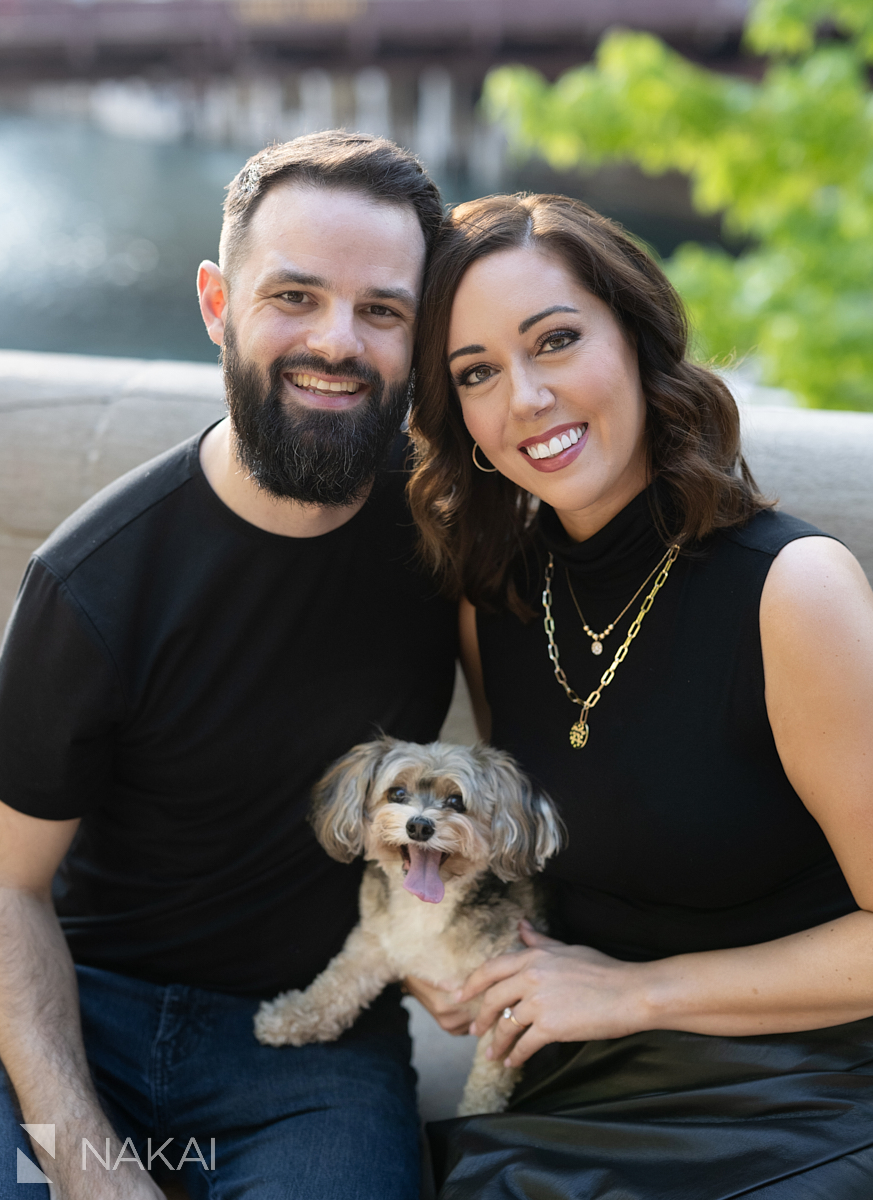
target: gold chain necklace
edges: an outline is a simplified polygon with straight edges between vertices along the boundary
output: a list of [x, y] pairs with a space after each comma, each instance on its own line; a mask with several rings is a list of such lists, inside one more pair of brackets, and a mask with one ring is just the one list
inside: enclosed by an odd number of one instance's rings
[[565, 567], [565, 575], [570, 594], [584, 630], [592, 640], [591, 653], [598, 657], [603, 651], [602, 640], [611, 633], [649, 582], [656, 574], [670, 555], [669, 549], [649, 574], [616, 618], [600, 633], [594, 632], [586, 622], [571, 583], [569, 570]]
[[552, 594], [551, 587], [554, 571], [554, 559], [550, 552], [545, 574], [545, 586], [542, 596], [542, 602], [545, 613], [544, 623], [548, 641], [548, 652], [557, 679], [572, 702], [581, 706], [582, 711], [578, 721], [572, 726], [569, 734], [571, 746], [575, 749], [581, 749], [586, 745], [589, 735], [587, 720], [589, 711], [600, 701], [602, 690], [612, 682], [617, 668], [626, 657], [631, 643], [638, 633], [645, 615], [651, 607], [655, 597], [667, 578], [672, 565], [678, 555], [680, 547], [673, 544], [666, 556], [666, 560], [632, 624], [624, 641], [618, 650], [610, 666], [604, 673], [597, 688], [583, 701], [570, 686], [565, 673], [559, 662], [559, 652], [555, 637], [555, 624], [552, 614]]

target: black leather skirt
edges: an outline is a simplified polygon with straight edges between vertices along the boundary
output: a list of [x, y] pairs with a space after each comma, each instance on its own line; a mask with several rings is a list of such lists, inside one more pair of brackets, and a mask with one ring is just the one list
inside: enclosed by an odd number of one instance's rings
[[645, 1032], [616, 1040], [548, 1046], [532, 1059], [506, 1113], [437, 1122], [428, 1126], [440, 1200], [714, 1200], [761, 1196], [761, 1200], [873, 1200], [873, 1022], [872, 1018], [830, 1028], [791, 1034], [726, 1038], [667, 1031]]

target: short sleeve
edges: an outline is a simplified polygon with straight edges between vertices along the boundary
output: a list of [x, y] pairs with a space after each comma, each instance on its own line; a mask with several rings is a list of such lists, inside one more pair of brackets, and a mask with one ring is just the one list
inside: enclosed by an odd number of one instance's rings
[[61, 820], [85, 816], [107, 796], [111, 781], [113, 735], [125, 712], [123, 693], [114, 663], [85, 612], [68, 589], [39, 558], [34, 558], [27, 569], [0, 651], [0, 799], [10, 807], [34, 817]]

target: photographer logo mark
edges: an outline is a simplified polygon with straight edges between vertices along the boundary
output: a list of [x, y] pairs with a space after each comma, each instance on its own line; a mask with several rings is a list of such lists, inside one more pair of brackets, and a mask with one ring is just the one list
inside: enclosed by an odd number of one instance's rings
[[[51, 1181], [30, 1158], [19, 1149], [17, 1153], [17, 1183], [39, 1183], [48, 1185], [51, 1190], [52, 1185]], [[30, 1135], [31, 1139], [45, 1150], [53, 1159], [55, 1156], [55, 1124], [38, 1124], [24, 1123], [21, 1127]]]

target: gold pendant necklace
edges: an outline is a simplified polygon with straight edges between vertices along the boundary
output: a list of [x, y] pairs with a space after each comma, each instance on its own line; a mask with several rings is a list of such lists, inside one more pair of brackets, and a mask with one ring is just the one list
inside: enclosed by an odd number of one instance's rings
[[672, 565], [678, 555], [680, 547], [674, 544], [662, 560], [663, 564], [652, 588], [646, 597], [623, 642], [619, 648], [610, 666], [601, 677], [599, 685], [584, 701], [570, 686], [565, 673], [559, 662], [559, 652], [555, 637], [555, 623], [552, 614], [552, 593], [551, 588], [554, 572], [554, 559], [550, 552], [545, 574], [545, 586], [542, 596], [542, 602], [545, 613], [544, 623], [548, 641], [548, 654], [554, 668], [555, 676], [570, 700], [581, 707], [582, 711], [578, 721], [573, 724], [569, 734], [571, 746], [575, 749], [582, 749], [589, 739], [588, 713], [600, 701], [602, 690], [612, 682], [616, 670], [627, 655], [631, 643], [638, 633], [645, 615], [651, 607], [655, 597], [667, 578]]
[[649, 574], [616, 618], [601, 633], [595, 633], [586, 622], [571, 583], [569, 570], [565, 567], [565, 575], [570, 594], [584, 630], [592, 640], [591, 653], [596, 656], [600, 655], [603, 649], [602, 640], [611, 633], [649, 582], [656, 574], [670, 555], [669, 549]]

